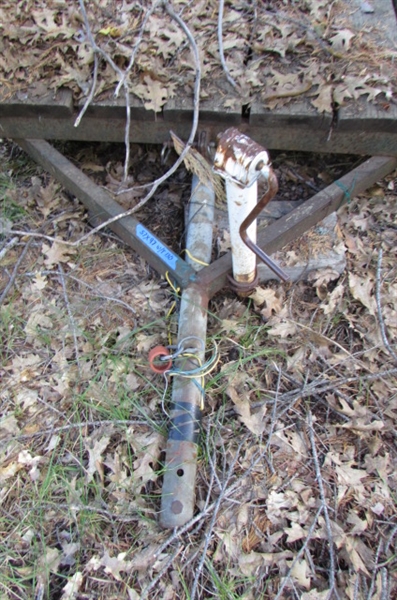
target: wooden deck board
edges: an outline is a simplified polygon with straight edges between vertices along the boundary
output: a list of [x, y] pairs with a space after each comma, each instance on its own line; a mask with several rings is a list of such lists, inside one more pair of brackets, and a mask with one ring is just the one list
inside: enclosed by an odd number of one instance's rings
[[[213, 91], [211, 95], [200, 102], [200, 129], [205, 129], [212, 140], [228, 126], [234, 125], [270, 149], [303, 150], [318, 152], [397, 155], [397, 104], [383, 97], [375, 104], [367, 101], [365, 96], [350, 100], [332, 113], [317, 111], [310, 102], [310, 97], [299, 96], [285, 105], [277, 104], [271, 109], [266, 107], [258, 96], [243, 100], [235, 94], [230, 85], [221, 78], [215, 82], [204, 81], [203, 87]], [[123, 142], [125, 137], [126, 108], [124, 98], [96, 100], [90, 105], [78, 128], [74, 127], [74, 122], [85, 100], [73, 101], [71, 90], [61, 89], [57, 93], [45, 92], [40, 96], [38, 90], [45, 88], [43, 81], [9, 98], [7, 88], [0, 88], [0, 135], [4, 137]], [[167, 102], [160, 113], [146, 110], [142, 101], [131, 93], [130, 103], [131, 115], [130, 141], [141, 143], [163, 143], [169, 139], [169, 131], [174, 130], [183, 140], [188, 137], [192, 121], [193, 107], [191, 87], [187, 86]], [[382, 44], [386, 52], [397, 52], [397, 24], [392, 0], [378, 0], [373, 3], [374, 14], [364, 14], [360, 9], [360, 0], [345, 3], [344, 11], [338, 16], [343, 27], [349, 27], [356, 36], [365, 35], [374, 44]], [[338, 8], [344, 3], [337, 3]]]

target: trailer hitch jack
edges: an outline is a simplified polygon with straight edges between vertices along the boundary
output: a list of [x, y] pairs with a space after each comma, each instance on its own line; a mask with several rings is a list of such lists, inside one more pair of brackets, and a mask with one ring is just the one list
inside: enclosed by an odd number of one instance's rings
[[[214, 161], [214, 171], [225, 179], [229, 218], [229, 223], [232, 251], [233, 279], [229, 278], [233, 289], [241, 295], [247, 295], [254, 289], [258, 282], [256, 265], [256, 257], [263, 261], [282, 281], [288, 281], [288, 277], [285, 273], [256, 243], [256, 220], [261, 211], [275, 195], [278, 189], [277, 178], [269, 163], [269, 157], [266, 150], [236, 128], [229, 128], [219, 138]], [[262, 175], [268, 183], [267, 191], [261, 200], [257, 202], [258, 180]]]

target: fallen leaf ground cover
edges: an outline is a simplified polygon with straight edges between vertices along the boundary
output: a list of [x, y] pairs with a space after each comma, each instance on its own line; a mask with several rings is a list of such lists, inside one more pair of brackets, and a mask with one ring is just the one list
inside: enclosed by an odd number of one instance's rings
[[[172, 532], [159, 529], [158, 522], [167, 420], [162, 408], [165, 380], [148, 369], [148, 349], [167, 340], [174, 327], [167, 314], [177, 298], [171, 287], [113, 235], [102, 231], [74, 247], [59, 242], [77, 240], [90, 228], [87, 215], [79, 203], [14, 147], [3, 142], [0, 182], [1, 221], [0, 318], [1, 329], [0, 398], [0, 599], [220, 598], [385, 600], [397, 594], [396, 555], [397, 281], [396, 273], [397, 209], [394, 174], [338, 211], [339, 226], [347, 251], [347, 270], [337, 279], [327, 271], [315, 273], [311, 281], [287, 285], [264, 283], [245, 301], [224, 290], [211, 300], [207, 347], [215, 340], [220, 349], [220, 363], [206, 381], [205, 415], [200, 446], [196, 507], [194, 522]], [[146, 206], [142, 216], [178, 253], [183, 247], [183, 212], [189, 197], [189, 177], [182, 168]], [[345, 159], [304, 157], [304, 161], [293, 154], [275, 158], [282, 199], [301, 198], [339, 169]], [[122, 163], [110, 147], [100, 150], [85, 144], [72, 154], [80, 166], [111, 189], [122, 173]], [[145, 181], [161, 170], [159, 149], [132, 147], [131, 178]]]
[[[304, 99], [319, 112], [332, 113], [334, 109], [359, 98], [385, 105], [393, 101], [396, 89], [395, 50], [389, 28], [389, 19], [394, 17], [391, 5], [387, 20], [378, 4], [326, 0], [251, 2], [241, 0], [223, 4], [218, 0], [177, 0], [171, 8], [191, 31], [201, 57], [202, 81], [201, 99], [217, 100], [217, 106], [232, 110], [255, 103], [271, 109]], [[69, 3], [65, 0], [26, 0], [19, 2], [6, 0], [0, 9], [2, 35], [0, 63], [0, 89], [5, 99], [16, 93], [38, 98], [50, 90], [66, 87], [72, 89], [76, 100], [88, 98], [92, 88], [97, 99], [109, 97], [121, 79], [128, 87], [131, 98], [139, 99], [148, 110], [160, 112], [167, 103], [192, 94], [195, 65], [186, 32], [168, 10], [169, 2], [112, 2], [108, 0]], [[363, 23], [356, 17], [363, 12], [369, 18]]]

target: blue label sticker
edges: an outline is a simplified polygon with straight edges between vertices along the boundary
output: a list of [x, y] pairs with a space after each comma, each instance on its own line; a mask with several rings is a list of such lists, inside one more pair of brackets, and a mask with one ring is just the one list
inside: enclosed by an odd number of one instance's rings
[[138, 224], [136, 228], [136, 234], [139, 239], [156, 254], [171, 268], [175, 270], [177, 262], [178, 257], [174, 254], [159, 240], [149, 231], [142, 225]]

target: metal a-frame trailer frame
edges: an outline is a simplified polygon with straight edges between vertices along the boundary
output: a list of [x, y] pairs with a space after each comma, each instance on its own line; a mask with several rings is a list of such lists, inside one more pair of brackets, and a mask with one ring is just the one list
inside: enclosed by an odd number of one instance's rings
[[[179, 321], [179, 335], [186, 339], [205, 339], [207, 309], [209, 301], [214, 294], [230, 284], [229, 279], [232, 272], [232, 254], [228, 253], [209, 265], [197, 270], [191, 261], [182, 259], [131, 215], [114, 221], [109, 225], [110, 229], [147, 261], [161, 275], [167, 274], [182, 289], [182, 300]], [[169, 438], [167, 444], [160, 522], [163, 527], [173, 528], [185, 524], [193, 517], [195, 501], [195, 482], [197, 466], [197, 451], [202, 409], [198, 387], [189, 379], [175, 378], [170, 414], [171, 420]], [[303, 234], [354, 196], [361, 193], [394, 170], [397, 166], [397, 156], [374, 156], [305, 202], [288, 214], [267, 227], [258, 235], [257, 245], [267, 254], [271, 254]], [[79, 199], [85, 206], [96, 225], [126, 212], [104, 189], [96, 184], [46, 141], [39, 139], [15, 139], [18, 145], [60, 182], [64, 188]]]

